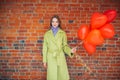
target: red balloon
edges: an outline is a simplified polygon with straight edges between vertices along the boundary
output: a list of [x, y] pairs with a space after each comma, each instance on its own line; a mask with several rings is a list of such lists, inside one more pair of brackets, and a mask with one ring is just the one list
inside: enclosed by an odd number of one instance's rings
[[83, 26], [82, 24], [78, 30], [78, 38], [82, 40], [84, 40], [88, 34], [89, 32], [89, 27], [88, 26], [84, 24]]
[[114, 35], [115, 34], [113, 25], [111, 24], [106, 24], [101, 28], [99, 29], [101, 33], [101, 35], [105, 38], [112, 38]]
[[103, 44], [104, 40], [104, 39], [101, 34], [99, 30], [95, 29], [90, 32], [85, 40], [89, 43], [95, 45], [99, 45]]
[[104, 12], [104, 15], [106, 15], [108, 19], [107, 22], [107, 23], [112, 22], [115, 18], [117, 14], [116, 10], [108, 10]]
[[101, 13], [94, 13], [91, 18], [91, 28], [94, 29], [99, 28], [105, 24], [107, 20], [107, 16]]
[[96, 50], [96, 45], [93, 45], [85, 41], [83, 44], [84, 47], [88, 53], [90, 55], [94, 54]]

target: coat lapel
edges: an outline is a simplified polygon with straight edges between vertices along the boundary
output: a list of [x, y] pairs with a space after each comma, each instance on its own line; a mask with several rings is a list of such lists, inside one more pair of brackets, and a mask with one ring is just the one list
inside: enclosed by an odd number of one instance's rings
[[60, 35], [62, 31], [60, 28], [54, 37], [54, 35], [51, 29], [50, 32], [50, 37], [52, 42], [53, 40], [53, 44], [54, 42], [58, 47], [57, 40], [58, 42], [58, 38], [59, 40], [61, 36]]

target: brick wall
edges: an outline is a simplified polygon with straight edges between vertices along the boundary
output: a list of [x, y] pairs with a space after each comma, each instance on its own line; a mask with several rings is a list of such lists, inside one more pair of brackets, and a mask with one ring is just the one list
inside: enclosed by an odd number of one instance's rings
[[88, 56], [87, 52], [85, 50], [82, 46], [79, 46], [77, 53], [79, 54], [84, 61], [85, 64], [91, 69], [93, 73], [89, 74], [86, 70], [86, 68], [82, 65], [80, 61], [75, 58], [71, 59], [70, 58], [66, 56], [67, 60], [68, 67], [71, 79], [69, 80], [120, 80], [120, 1], [118, 0], [0, 0], [0, 80], [46, 80], [46, 71], [43, 67], [42, 62], [42, 52], [41, 54], [42, 49], [43, 37], [44, 33], [48, 30], [49, 26], [49, 21], [52, 15], [56, 14], [59, 15], [62, 21], [62, 27], [64, 31], [66, 31], [68, 39], [68, 42], [71, 47], [73, 47], [78, 43], [81, 41], [77, 39], [77, 33], [76, 33], [78, 29], [81, 24], [89, 24], [91, 15], [95, 12], [103, 12], [106, 10], [111, 9], [115, 9], [117, 12], [117, 17], [112, 23], [114, 26], [116, 34], [112, 39], [107, 39], [103, 45], [101, 46], [97, 46], [97, 49], [95, 54], [91, 56]]

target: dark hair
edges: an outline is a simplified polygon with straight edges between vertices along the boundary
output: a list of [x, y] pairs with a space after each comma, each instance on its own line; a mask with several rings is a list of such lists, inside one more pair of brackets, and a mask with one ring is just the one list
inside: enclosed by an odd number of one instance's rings
[[55, 18], [57, 19], [59, 23], [58, 27], [61, 28], [61, 21], [58, 15], [55, 15], [51, 17], [50, 22], [50, 29], [52, 26], [52, 19]]

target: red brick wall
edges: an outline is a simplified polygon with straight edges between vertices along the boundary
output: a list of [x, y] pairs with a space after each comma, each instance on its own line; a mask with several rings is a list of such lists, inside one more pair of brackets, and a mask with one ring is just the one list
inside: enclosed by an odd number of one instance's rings
[[112, 23], [114, 26], [116, 34], [112, 39], [107, 39], [103, 45], [101, 46], [97, 46], [97, 48], [96, 53], [92, 56], [88, 56], [87, 52], [85, 50], [82, 46], [79, 46], [78, 53], [82, 58], [87, 65], [88, 66], [89, 66], [93, 73], [89, 74], [84, 66], [82, 66], [80, 61], [75, 59], [76, 58], [71, 59], [67, 57], [67, 62], [70, 75], [71, 79], [69, 80], [120, 80], [120, 1], [118, 0], [0, 0], [0, 80], [46, 80], [46, 71], [43, 67], [42, 62], [42, 52], [41, 54], [42, 49], [43, 37], [44, 33], [48, 30], [49, 26], [49, 21], [52, 15], [57, 14], [59, 15], [62, 21], [62, 26], [64, 31], [65, 30], [68, 36], [68, 41], [70, 46], [73, 47], [78, 43], [81, 41], [77, 39], [77, 33], [76, 33], [78, 29], [81, 24], [90, 24], [90, 19], [91, 15], [95, 12], [103, 12], [106, 10], [111, 9], [115, 9], [117, 12], [117, 17]]

